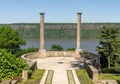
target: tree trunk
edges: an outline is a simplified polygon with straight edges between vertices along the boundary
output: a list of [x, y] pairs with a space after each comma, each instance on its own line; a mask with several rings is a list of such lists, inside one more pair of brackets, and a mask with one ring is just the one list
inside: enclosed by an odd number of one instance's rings
[[108, 59], [108, 68], [112, 67], [110, 65], [110, 54], [107, 59]]

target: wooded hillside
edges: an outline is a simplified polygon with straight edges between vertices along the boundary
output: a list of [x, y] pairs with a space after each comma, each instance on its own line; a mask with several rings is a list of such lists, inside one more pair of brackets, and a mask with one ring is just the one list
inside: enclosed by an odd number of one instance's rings
[[[76, 38], [76, 32], [77, 24], [75, 23], [45, 23], [45, 38], [49, 39], [60, 38], [66, 39], [67, 38], [72, 39]], [[18, 30], [21, 37], [24, 38], [39, 38], [39, 32], [40, 24], [38, 23], [17, 23], [13, 24], [1, 24], [2, 26], [5, 25], [10, 25], [13, 29], [17, 29]], [[81, 34], [82, 32], [82, 38], [85, 39], [97, 39], [100, 32], [100, 29], [104, 26], [113, 26], [120, 27], [120, 23], [82, 23], [82, 29]]]

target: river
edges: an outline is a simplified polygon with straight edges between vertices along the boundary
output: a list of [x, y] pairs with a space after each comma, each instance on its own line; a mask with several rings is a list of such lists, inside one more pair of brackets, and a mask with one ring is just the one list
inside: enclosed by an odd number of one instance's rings
[[[45, 49], [48, 50], [52, 47], [50, 46], [54, 44], [58, 44], [62, 46], [63, 46], [64, 49], [71, 48], [76, 48], [76, 40], [75, 39], [71, 40], [73, 39], [55, 39], [57, 40], [50, 39], [46, 39], [45, 42]], [[96, 46], [99, 45], [99, 41], [95, 39], [83, 39], [85, 40], [81, 40], [81, 48], [85, 51], [87, 51], [97, 54], [96, 50]], [[26, 45], [22, 46], [21, 47], [21, 48], [25, 48], [32, 47], [39, 48], [40, 44], [39, 41], [40, 43], [39, 39], [27, 39], [26, 41]]]

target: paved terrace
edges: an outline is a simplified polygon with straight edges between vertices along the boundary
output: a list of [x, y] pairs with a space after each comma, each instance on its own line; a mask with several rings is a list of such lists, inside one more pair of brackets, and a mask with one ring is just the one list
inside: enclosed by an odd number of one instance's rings
[[83, 67], [83, 59], [75, 59], [72, 57], [47, 57], [49, 58], [45, 58], [37, 59], [38, 69], [45, 69], [46, 71], [41, 81], [40, 80], [40, 84], [44, 84], [45, 80], [47, 76], [48, 70], [54, 70], [53, 78], [52, 83], [53, 84], [68, 84], [67, 72], [65, 71], [70, 70], [72, 70], [73, 76], [76, 83], [76, 84], [80, 84], [80, 83], [76, 75], [75, 70], [76, 69], [80, 68], [78, 67]]

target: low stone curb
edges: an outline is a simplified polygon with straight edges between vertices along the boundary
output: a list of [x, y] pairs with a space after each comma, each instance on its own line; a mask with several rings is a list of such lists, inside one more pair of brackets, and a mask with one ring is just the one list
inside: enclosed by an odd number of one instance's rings
[[67, 70], [68, 83], [71, 84], [76, 84], [74, 78], [72, 71], [73, 70]]
[[46, 84], [43, 82], [45, 82], [48, 72], [48, 70], [46, 70], [40, 82], [40, 84]]
[[52, 82], [54, 70], [49, 70], [45, 81], [45, 84], [52, 84]]

